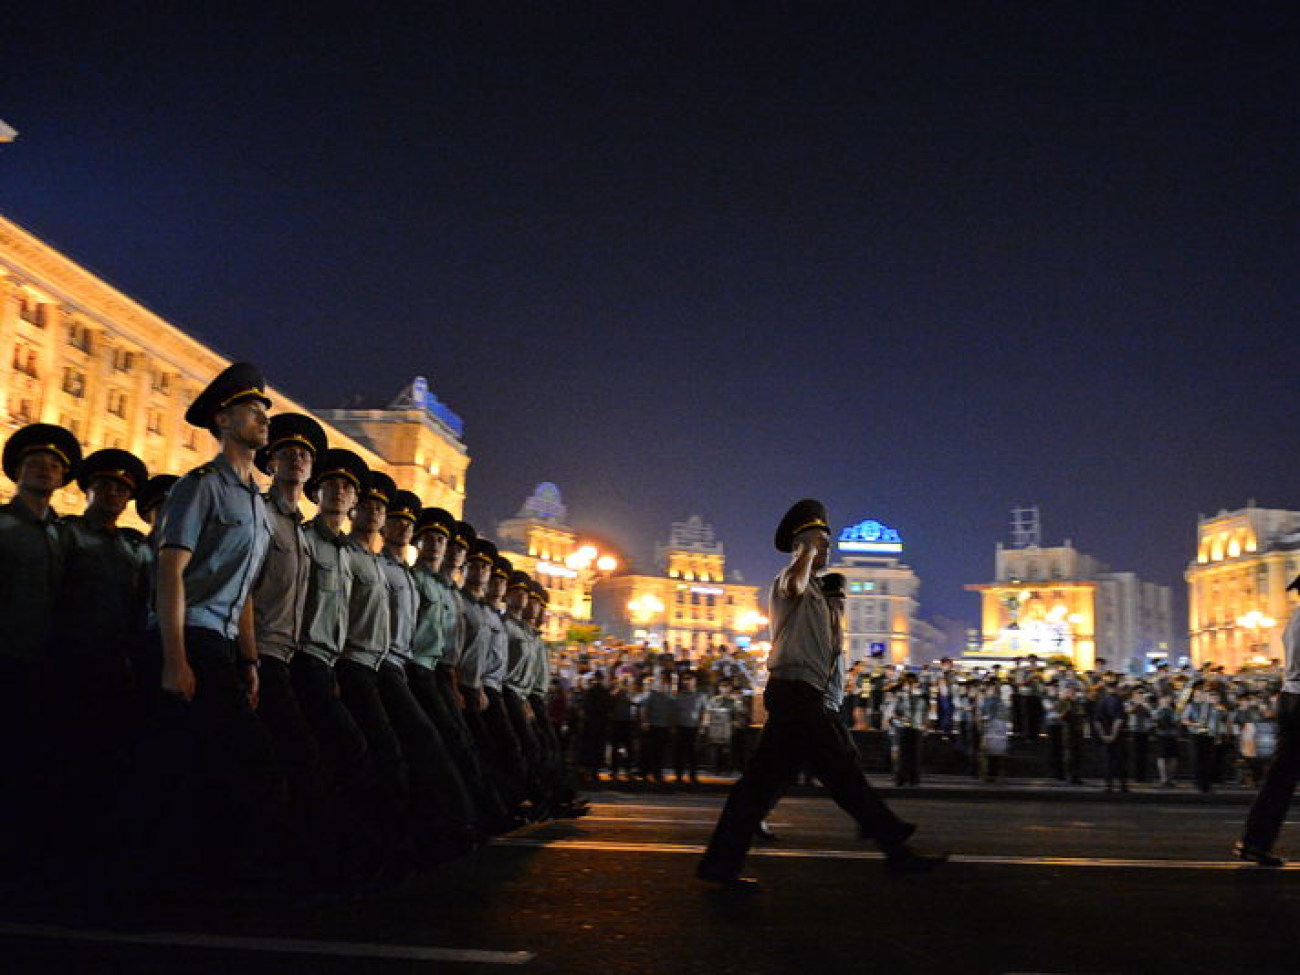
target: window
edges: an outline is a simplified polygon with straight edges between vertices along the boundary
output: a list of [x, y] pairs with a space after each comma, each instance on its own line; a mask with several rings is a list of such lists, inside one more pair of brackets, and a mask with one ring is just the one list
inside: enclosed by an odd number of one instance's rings
[[84, 398], [85, 392], [85, 373], [81, 370], [71, 367], [65, 367], [63, 371], [62, 391], [78, 399]]
[[113, 389], [108, 392], [107, 412], [120, 417], [125, 417], [127, 409], [127, 396], [120, 390]]
[[162, 411], [155, 409], [149, 409], [147, 416], [147, 431], [152, 434], [162, 435], [163, 431], [162, 427], [163, 423], [163, 416]]
[[33, 378], [38, 378], [38, 371], [37, 367], [38, 355], [37, 350], [19, 343], [15, 348], [13, 363], [14, 370]]
[[59, 423], [76, 437], [80, 438], [81, 434], [81, 426], [79, 418], [68, 414], [61, 414]]
[[198, 428], [188, 428], [185, 437], [183, 445], [186, 450], [193, 451], [198, 449]]
[[90, 329], [74, 319], [68, 321], [67, 332], [67, 344], [88, 353], [92, 350], [92, 339]]
[[169, 395], [171, 391], [171, 377], [169, 373], [161, 371], [154, 371], [152, 379], [152, 391], [158, 393], [165, 395]]
[[114, 350], [113, 355], [113, 367], [115, 371], [126, 373], [130, 373], [133, 368], [135, 360], [134, 353], [119, 348]]
[[44, 328], [44, 318], [41, 303], [29, 297], [24, 296], [20, 299], [19, 318], [39, 328]]

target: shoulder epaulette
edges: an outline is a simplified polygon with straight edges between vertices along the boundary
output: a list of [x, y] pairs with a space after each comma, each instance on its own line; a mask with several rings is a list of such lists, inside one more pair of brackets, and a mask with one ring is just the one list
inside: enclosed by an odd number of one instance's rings
[[146, 535], [137, 529], [129, 526], [124, 526], [119, 529], [121, 535], [129, 542], [133, 544], [144, 544], [147, 540]]
[[192, 476], [201, 477], [213, 473], [216, 469], [214, 463], [208, 462], [197, 467], [189, 471], [187, 476]]

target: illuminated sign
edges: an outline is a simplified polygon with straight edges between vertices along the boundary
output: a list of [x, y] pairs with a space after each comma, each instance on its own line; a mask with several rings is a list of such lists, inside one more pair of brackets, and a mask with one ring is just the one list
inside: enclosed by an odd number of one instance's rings
[[722, 595], [724, 590], [716, 587], [696, 586], [690, 586], [690, 592], [698, 594], [709, 595]]
[[542, 561], [536, 562], [536, 571], [540, 574], [566, 578], [575, 578], [578, 574], [575, 570], [562, 566]]
[[839, 550], [845, 552], [890, 553], [901, 553], [902, 549], [901, 539], [897, 530], [890, 528], [875, 520], [866, 520], [843, 530], [839, 535], [838, 544]]

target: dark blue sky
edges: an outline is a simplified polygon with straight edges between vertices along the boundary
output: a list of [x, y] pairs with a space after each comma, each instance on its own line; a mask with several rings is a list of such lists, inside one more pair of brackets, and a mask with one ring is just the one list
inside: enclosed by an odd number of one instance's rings
[[1069, 537], [1091, 554], [1182, 591], [1198, 513], [1243, 505], [1300, 506], [1296, 411], [1300, 17], [1294, 5], [970, 4], [956, 17], [918, 16], [911, 4], [661, 4], [429, 4], [336, 19], [283, 6], [109, 5], [94, 14], [53, 4], [8, 29], [0, 115], [22, 134], [0, 150], [0, 209], [227, 355], [252, 359], [299, 399], [327, 408], [354, 394], [385, 400], [420, 373], [467, 424], [470, 519], [485, 525], [512, 514], [538, 480], [558, 482], [576, 525], [607, 533], [645, 564], [670, 523], [696, 512], [715, 525], [734, 567], [759, 582], [778, 566], [770, 531], [791, 499], [819, 495], [842, 526], [872, 516], [899, 528], [923, 584], [923, 610], [976, 620], [977, 600], [960, 585], [987, 579], [1013, 503], [1039, 503], [1047, 542]]

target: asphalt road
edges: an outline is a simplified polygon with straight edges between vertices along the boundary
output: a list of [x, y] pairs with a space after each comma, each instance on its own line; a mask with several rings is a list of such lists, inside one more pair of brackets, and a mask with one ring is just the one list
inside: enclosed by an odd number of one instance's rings
[[[826, 798], [786, 799], [772, 818], [779, 842], [756, 848], [748, 869], [763, 882], [755, 894], [722, 893], [695, 882], [691, 871], [721, 806], [721, 795], [603, 794], [587, 819], [535, 826], [380, 898], [336, 906], [292, 909], [253, 900], [168, 905], [124, 931], [97, 929], [58, 918], [14, 918], [0, 928], [3, 971], [317, 973], [352, 972], [690, 973], [969, 972], [1295, 972], [1300, 969], [1300, 867], [1273, 872], [1229, 862], [1226, 853], [1245, 812], [1239, 803], [1044, 801], [1009, 794], [982, 800], [960, 797], [891, 798], [899, 813], [920, 823], [917, 845], [953, 853], [953, 861], [935, 876], [890, 878], [873, 848], [854, 839], [850, 821]], [[1282, 838], [1300, 844], [1293, 825]]]

